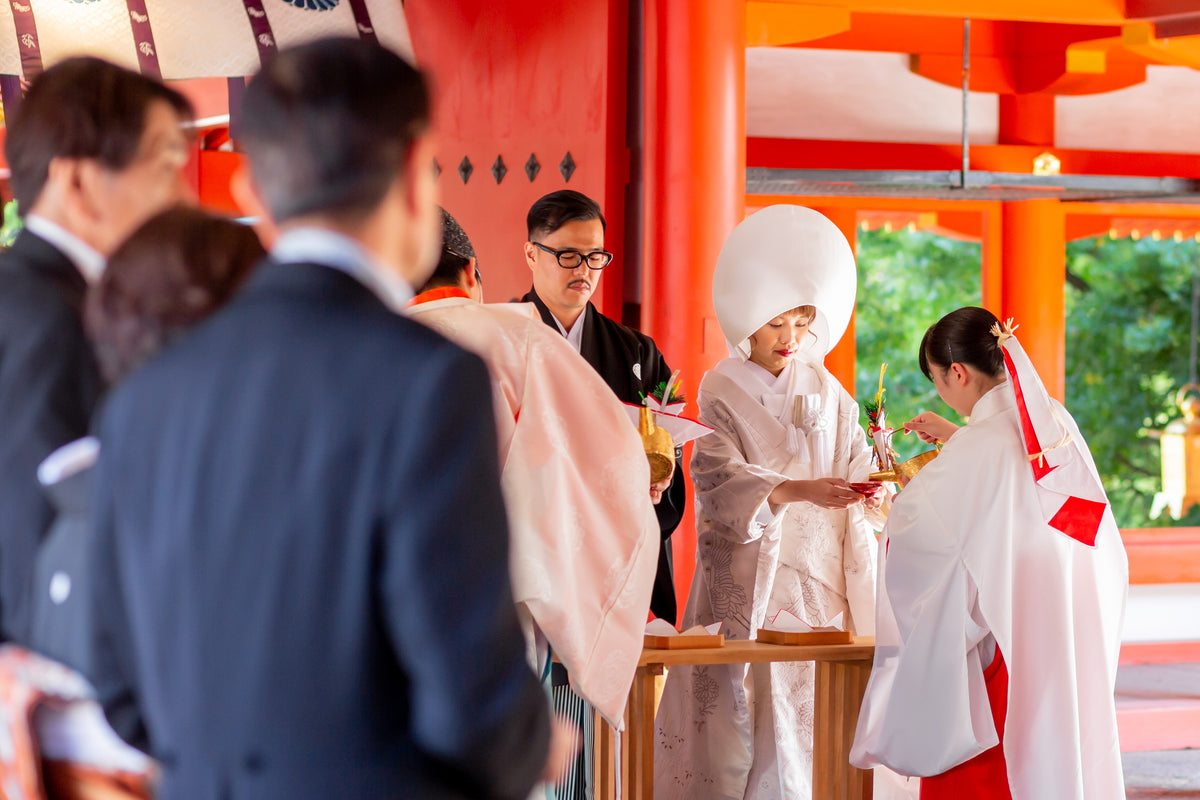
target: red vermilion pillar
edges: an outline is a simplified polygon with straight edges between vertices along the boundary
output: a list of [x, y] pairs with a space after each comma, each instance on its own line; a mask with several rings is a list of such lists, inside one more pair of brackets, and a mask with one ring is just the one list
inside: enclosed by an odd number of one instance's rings
[[1004, 203], [994, 202], [981, 212], [981, 302], [982, 306], [998, 316], [1002, 314], [1003, 274], [1003, 255], [1004, 249], [1002, 220]]
[[[713, 268], [726, 236], [743, 217], [745, 185], [745, 0], [645, 0], [645, 197], [642, 326], [654, 338], [673, 368], [681, 370], [692, 414], [696, 390], [705, 371], [728, 354], [714, 313], [711, 293]], [[676, 589], [683, 610], [695, 565], [694, 498], [689, 486], [689, 510], [673, 538]]]
[[1002, 231], [1001, 320], [1011, 316], [1020, 327], [1017, 335], [1051, 395], [1062, 402], [1065, 390], [1065, 218], [1059, 201], [1050, 199], [1002, 203]]
[[[846, 332], [838, 343], [826, 357], [824, 361], [825, 366], [851, 395], [855, 396], [856, 352], [855, 329], [856, 313], [852, 313]], [[834, 222], [846, 237], [852, 250], [856, 252], [857, 209], [841, 207], [815, 209]]]
[[1000, 94], [999, 98], [998, 113], [998, 143], [1003, 144], [1031, 145], [1053, 147], [1055, 139], [1055, 96], [1048, 94]]

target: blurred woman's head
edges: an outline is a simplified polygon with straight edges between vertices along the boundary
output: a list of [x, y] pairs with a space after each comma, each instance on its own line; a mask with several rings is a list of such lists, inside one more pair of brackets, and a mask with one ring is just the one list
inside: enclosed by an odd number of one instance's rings
[[230, 298], [256, 264], [265, 257], [265, 252], [253, 230], [241, 224], [194, 208], [181, 206], [159, 213], [142, 224], [112, 253], [100, 281], [90, 289], [84, 317], [102, 372], [110, 383], [118, 382], [167, 345], [218, 309]]

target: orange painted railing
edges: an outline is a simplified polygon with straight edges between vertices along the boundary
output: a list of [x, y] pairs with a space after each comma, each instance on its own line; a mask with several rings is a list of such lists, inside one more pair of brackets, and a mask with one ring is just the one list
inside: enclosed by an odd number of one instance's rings
[[1134, 585], [1184, 583], [1200, 583], [1200, 528], [1195, 527], [1186, 528], [1126, 529], [1121, 532], [1129, 560], [1129, 582]]

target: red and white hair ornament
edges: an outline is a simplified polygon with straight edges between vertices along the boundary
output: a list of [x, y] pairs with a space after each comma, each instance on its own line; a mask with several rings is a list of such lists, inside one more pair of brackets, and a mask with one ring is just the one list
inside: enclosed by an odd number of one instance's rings
[[993, 326], [991, 331], [1003, 353], [1005, 366], [1014, 392], [1024, 446], [1036, 481], [1044, 518], [1051, 527], [1088, 546], [1094, 546], [1101, 520], [1108, 505], [1106, 496], [1086, 454], [1058, 412], [1033, 365], [1014, 333], [1017, 328], [1011, 318]]

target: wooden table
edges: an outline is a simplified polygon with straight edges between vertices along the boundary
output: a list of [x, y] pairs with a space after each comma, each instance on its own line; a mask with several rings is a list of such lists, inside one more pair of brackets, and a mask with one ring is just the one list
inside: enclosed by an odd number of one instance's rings
[[[741, 640], [727, 641], [722, 648], [666, 650], [643, 650], [624, 717], [626, 729], [621, 739], [621, 777], [625, 800], [652, 800], [654, 789], [654, 679], [666, 666], [815, 661], [815, 700], [813, 797], [825, 800], [869, 800], [872, 796], [872, 773], [849, 765], [849, 753], [873, 658], [874, 639], [857, 636], [851, 644], [816, 646], [777, 645]], [[605, 800], [615, 799], [615, 744], [612, 729], [596, 714], [596, 797]]]

